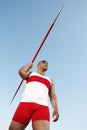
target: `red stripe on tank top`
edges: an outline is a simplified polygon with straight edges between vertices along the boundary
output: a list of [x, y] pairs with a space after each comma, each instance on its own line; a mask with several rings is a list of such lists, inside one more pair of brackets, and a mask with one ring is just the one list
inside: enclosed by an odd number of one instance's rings
[[43, 84], [49, 89], [50, 89], [50, 81], [45, 78], [38, 76], [30, 76], [27, 80], [26, 82], [28, 83], [31, 82], [36, 81], [34, 82], [39, 82]]

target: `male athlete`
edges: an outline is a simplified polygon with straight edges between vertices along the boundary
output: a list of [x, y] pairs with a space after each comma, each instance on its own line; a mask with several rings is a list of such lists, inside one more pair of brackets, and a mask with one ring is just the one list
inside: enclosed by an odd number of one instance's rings
[[9, 128], [9, 130], [24, 130], [30, 121], [32, 120], [32, 126], [33, 130], [50, 130], [50, 114], [48, 104], [48, 96], [49, 96], [53, 109], [53, 121], [56, 122], [58, 120], [59, 116], [57, 101], [57, 98], [54, 89], [54, 84], [52, 80], [48, 77], [45, 74], [48, 68], [48, 62], [44, 60], [39, 62], [37, 66], [37, 72], [31, 72], [30, 69], [32, 68], [33, 64], [34, 63], [30, 62], [26, 65], [22, 67], [19, 71], [19, 75], [20, 75], [22, 79], [26, 80], [26, 87], [24, 92], [22, 96], [22, 98], [15, 112], [10, 125]]

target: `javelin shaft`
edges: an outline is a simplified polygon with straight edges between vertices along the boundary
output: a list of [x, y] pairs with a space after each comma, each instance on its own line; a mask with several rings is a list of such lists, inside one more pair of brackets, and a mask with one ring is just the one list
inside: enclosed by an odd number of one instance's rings
[[[32, 60], [32, 62], [33, 64], [37, 56], [43, 45], [45, 41], [51, 30], [54, 24], [52, 24], [49, 29], [47, 33], [39, 47]], [[20, 84], [17, 89], [10, 103], [10, 105], [13, 101], [16, 95], [22, 84], [24, 80], [22, 78], [22, 82], [21, 80]]]
[[24, 80], [22, 79], [14, 95], [10, 103], [10, 105], [13, 101], [16, 95], [22, 84]]
[[[55, 19], [51, 25], [44, 38], [39, 47], [32, 60], [32, 62], [33, 64], [35, 60], [42, 47], [46, 40], [54, 25], [62, 10], [64, 6], [64, 4], [63, 4]], [[13, 101], [18, 91], [22, 84], [24, 80], [22, 78], [22, 80], [19, 85], [10, 103], [10, 105]]]
[[[42, 42], [39, 47], [32, 60], [32, 62], [33, 64], [38, 54], [42, 47], [45, 42], [45, 41], [51, 30], [54, 24], [52, 24], [49, 29]], [[16, 95], [22, 84], [24, 80], [22, 78], [22, 82], [21, 80], [20, 84], [17, 89], [10, 103], [10, 105], [13, 101]]]
[[32, 64], [34, 62], [36, 58], [42, 47], [45, 42], [45, 41], [47, 38], [47, 37], [49, 34], [53, 26], [53, 24], [52, 24], [49, 29], [43, 40], [38, 49], [35, 55], [32, 60]]

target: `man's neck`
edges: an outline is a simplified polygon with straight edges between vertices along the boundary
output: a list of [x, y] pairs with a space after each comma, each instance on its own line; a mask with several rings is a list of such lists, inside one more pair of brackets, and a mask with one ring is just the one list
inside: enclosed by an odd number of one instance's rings
[[41, 74], [39, 75], [44, 75], [45, 77], [45, 72], [40, 70], [37, 70], [37, 73]]

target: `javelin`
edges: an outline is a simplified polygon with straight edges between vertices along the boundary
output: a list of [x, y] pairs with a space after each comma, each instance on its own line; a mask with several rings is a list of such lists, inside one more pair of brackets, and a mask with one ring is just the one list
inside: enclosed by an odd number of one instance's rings
[[[44, 38], [39, 47], [34, 56], [32, 60], [32, 62], [33, 64], [35, 60], [42, 47], [46, 40], [48, 36], [54, 25], [62, 10], [64, 6], [64, 4], [63, 4], [58, 13], [56, 17], [48, 30]], [[19, 85], [10, 103], [11, 104], [15, 97], [18, 91], [22, 84], [24, 80], [22, 78], [22, 80]]]

